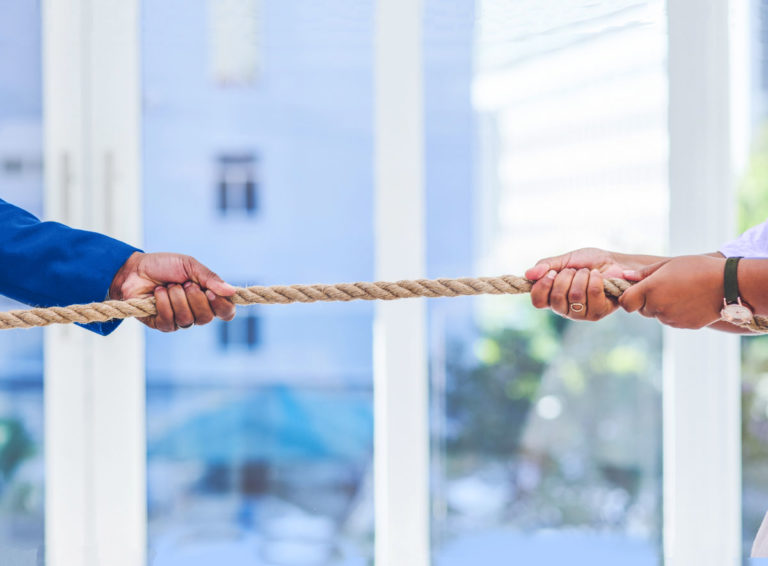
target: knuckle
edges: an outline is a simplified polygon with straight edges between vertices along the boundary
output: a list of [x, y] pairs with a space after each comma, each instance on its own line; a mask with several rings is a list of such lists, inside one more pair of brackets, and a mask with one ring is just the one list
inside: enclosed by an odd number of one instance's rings
[[531, 301], [533, 306], [537, 308], [545, 308], [547, 305], [548, 307], [546, 297], [541, 293], [535, 292], [531, 294]]
[[214, 317], [211, 313], [206, 313], [201, 315], [196, 318], [196, 324], [199, 325], [204, 325], [208, 324], [212, 321]]
[[585, 293], [580, 289], [572, 289], [569, 294], [569, 298], [571, 302], [583, 302], [585, 299]]
[[555, 300], [560, 301], [565, 301], [565, 296], [566, 290], [562, 287], [556, 287], [551, 290], [550, 299], [553, 303]]

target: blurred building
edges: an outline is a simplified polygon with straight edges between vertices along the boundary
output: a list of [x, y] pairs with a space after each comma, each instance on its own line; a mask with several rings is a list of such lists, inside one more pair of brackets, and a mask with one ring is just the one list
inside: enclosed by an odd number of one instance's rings
[[[371, 280], [373, 274], [373, 2], [290, 3], [241, 0], [221, 3], [200, 1], [147, 4], [144, 11], [144, 205], [147, 249], [191, 252], [237, 284], [275, 284]], [[245, 308], [235, 321], [175, 337], [148, 335], [148, 367], [152, 382], [199, 382], [300, 383], [371, 386], [372, 305], [351, 304]], [[472, 249], [465, 209], [471, 205], [472, 119], [468, 85], [471, 59], [472, 2], [447, 10], [467, 16], [440, 31], [440, 61], [427, 61], [427, 82], [449, 80], [458, 86], [427, 113], [441, 127], [427, 130], [440, 139], [437, 166], [428, 171], [431, 198], [430, 241], [439, 240], [444, 257], [437, 276], [470, 273]]]

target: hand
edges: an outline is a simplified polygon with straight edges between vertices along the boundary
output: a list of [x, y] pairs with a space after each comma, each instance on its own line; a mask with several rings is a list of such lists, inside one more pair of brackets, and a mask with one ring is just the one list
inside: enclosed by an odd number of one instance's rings
[[723, 278], [725, 259], [710, 256], [699, 255], [695, 256], [683, 256], [660, 262], [635, 272], [626, 272], [626, 279], [640, 281], [624, 293], [619, 300], [620, 305], [629, 312], [639, 311], [643, 316], [656, 318], [664, 324], [677, 328], [698, 329], [712, 324], [720, 319], [724, 293]]
[[167, 333], [194, 325], [205, 325], [217, 317], [229, 321], [235, 316], [235, 305], [227, 299], [235, 294], [235, 288], [221, 280], [217, 275], [191, 257], [172, 253], [146, 253], [134, 252], [118, 272], [110, 285], [109, 295], [112, 300], [123, 300], [133, 298], [144, 298], [154, 295], [157, 306], [157, 315], [138, 319], [151, 328]]
[[[619, 305], [614, 299], [606, 296], [604, 292], [604, 277], [621, 277], [626, 267], [620, 264], [617, 255], [607, 251], [595, 248], [583, 248], [563, 255], [542, 259], [524, 275], [530, 280], [536, 281], [531, 290], [532, 304], [537, 308], [550, 308], [560, 315], [570, 319], [596, 321], [616, 311]], [[581, 310], [572, 308], [582, 306]]]

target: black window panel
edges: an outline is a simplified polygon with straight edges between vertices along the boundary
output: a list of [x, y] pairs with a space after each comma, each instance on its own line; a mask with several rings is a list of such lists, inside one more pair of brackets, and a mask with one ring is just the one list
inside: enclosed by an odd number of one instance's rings
[[254, 154], [242, 153], [244, 154], [223, 154], [218, 157], [218, 183], [217, 187], [219, 211], [223, 214], [231, 212], [244, 212], [248, 214], [256, 213], [259, 204], [258, 193], [260, 185], [258, 168], [259, 160]]
[[260, 320], [258, 314], [251, 312], [239, 316], [229, 322], [220, 322], [218, 336], [219, 346], [224, 349], [228, 349], [232, 348], [254, 350], [258, 348], [261, 343]]

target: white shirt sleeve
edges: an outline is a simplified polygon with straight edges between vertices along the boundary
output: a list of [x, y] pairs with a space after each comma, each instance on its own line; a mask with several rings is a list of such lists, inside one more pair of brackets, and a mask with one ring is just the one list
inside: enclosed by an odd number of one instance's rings
[[726, 257], [740, 257], [757, 259], [764, 258], [768, 258], [768, 221], [751, 228], [745, 232], [738, 238], [721, 246], [719, 251]]

